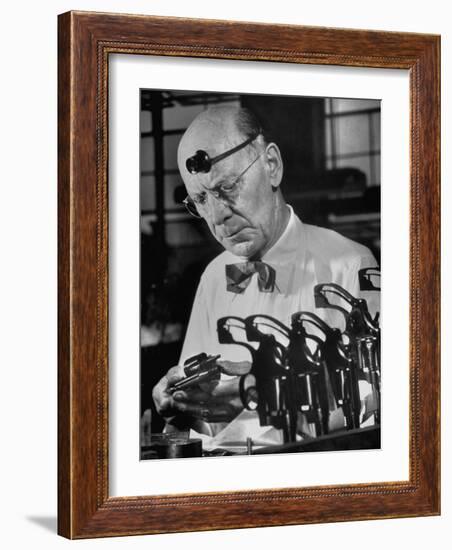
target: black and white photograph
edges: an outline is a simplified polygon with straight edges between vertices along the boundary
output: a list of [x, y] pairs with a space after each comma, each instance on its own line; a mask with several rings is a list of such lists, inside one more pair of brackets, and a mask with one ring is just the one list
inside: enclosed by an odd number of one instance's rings
[[112, 0], [50, 0], [44, 3], [5, 2], [3, 31], [5, 84], [0, 88], [4, 142], [2, 162], [2, 346], [2, 537], [4, 548], [59, 550], [83, 543], [83, 550], [126, 549], [261, 550], [295, 547], [379, 550], [400, 541], [411, 550], [449, 549], [452, 534], [451, 413], [452, 371], [447, 364], [452, 352], [451, 284], [452, 186], [451, 124], [452, 26], [447, 3], [345, 2], [236, 2]]
[[140, 94], [140, 230], [141, 234], [140, 405], [140, 459], [154, 459], [380, 449], [381, 390], [380, 339], [380, 100], [374, 99], [262, 95], [197, 91], [141, 89]]

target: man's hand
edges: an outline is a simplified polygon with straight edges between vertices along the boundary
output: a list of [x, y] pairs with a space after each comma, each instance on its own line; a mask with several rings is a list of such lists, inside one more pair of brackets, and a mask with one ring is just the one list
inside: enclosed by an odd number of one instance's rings
[[251, 362], [246, 362], [217, 361], [221, 372], [235, 378], [222, 379], [201, 384], [192, 388], [177, 391], [172, 394], [167, 389], [185, 377], [182, 365], [170, 369], [154, 388], [153, 397], [158, 413], [165, 417], [172, 417], [180, 415], [190, 416], [210, 422], [227, 422], [236, 417], [243, 408], [239, 395], [239, 376], [248, 373], [251, 367]]

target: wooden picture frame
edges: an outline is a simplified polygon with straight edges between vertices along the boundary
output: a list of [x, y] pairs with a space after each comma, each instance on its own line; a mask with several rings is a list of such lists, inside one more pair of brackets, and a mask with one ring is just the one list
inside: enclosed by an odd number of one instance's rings
[[[200, 20], [82, 12], [70, 12], [59, 16], [58, 193], [59, 222], [58, 267], [59, 314], [58, 319], [58, 422], [58, 533], [69, 538], [79, 538], [250, 527], [432, 515], [440, 513], [440, 376], [439, 372], [440, 252], [440, 137], [440, 37], [431, 35]], [[410, 409], [409, 481], [196, 494], [176, 494], [142, 497], [109, 497], [108, 485], [108, 105], [107, 101], [109, 54], [129, 54], [271, 61], [291, 63], [408, 69], [410, 76]]]

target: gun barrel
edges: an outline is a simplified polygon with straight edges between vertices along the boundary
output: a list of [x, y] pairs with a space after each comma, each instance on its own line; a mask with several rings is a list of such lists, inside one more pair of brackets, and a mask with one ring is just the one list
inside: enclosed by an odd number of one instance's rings
[[196, 367], [190, 366], [192, 374], [170, 386], [166, 391], [171, 394], [178, 390], [181, 390], [189, 388], [204, 382], [219, 378], [220, 374], [219, 368], [216, 362], [220, 355], [211, 356], [199, 363]]

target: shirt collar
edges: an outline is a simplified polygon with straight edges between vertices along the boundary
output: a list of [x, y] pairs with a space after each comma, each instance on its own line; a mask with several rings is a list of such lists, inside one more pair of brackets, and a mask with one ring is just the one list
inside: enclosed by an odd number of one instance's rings
[[[272, 266], [276, 272], [276, 279], [275, 290], [287, 295], [292, 285], [296, 264], [301, 265], [304, 248], [303, 244], [304, 234], [304, 230], [302, 222], [294, 212], [291, 206], [287, 205], [290, 211], [289, 220], [285, 229], [273, 246], [263, 255], [262, 261]], [[228, 252], [227, 255], [229, 261], [234, 262], [247, 261], [243, 258], [240, 258]]]
[[287, 205], [290, 211], [287, 226], [281, 235], [272, 247], [263, 255], [262, 260], [263, 261], [270, 264], [284, 264], [293, 261], [299, 247], [300, 234], [299, 233], [297, 221], [301, 223], [295, 214], [291, 206]]

